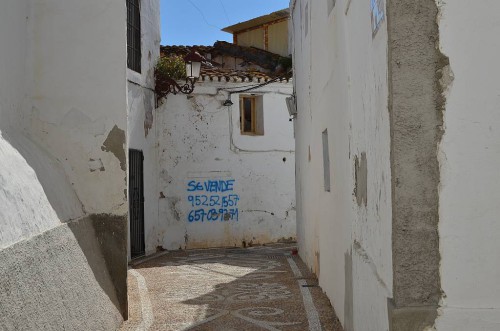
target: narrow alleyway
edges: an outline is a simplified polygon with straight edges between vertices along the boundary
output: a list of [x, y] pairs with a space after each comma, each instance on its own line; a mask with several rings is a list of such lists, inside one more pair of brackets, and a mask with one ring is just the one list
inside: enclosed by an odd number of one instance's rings
[[286, 245], [275, 245], [258, 247], [227, 249], [214, 249], [171, 252], [136, 265], [129, 270], [128, 282], [129, 290], [129, 320], [123, 325], [122, 330], [210, 330], [216, 331], [243, 330], [294, 330], [298, 331], [313, 330], [342, 330], [328, 299], [317, 285], [317, 280], [307, 269], [299, 257], [290, 255], [294, 246]]

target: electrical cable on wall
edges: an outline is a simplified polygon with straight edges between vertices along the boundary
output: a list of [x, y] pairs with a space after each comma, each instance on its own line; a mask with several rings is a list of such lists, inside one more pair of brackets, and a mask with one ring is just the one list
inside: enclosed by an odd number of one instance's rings
[[[278, 149], [260, 150], [251, 150], [243, 149], [237, 146], [234, 141], [234, 130], [233, 125], [232, 106], [232, 102], [229, 104], [225, 104], [228, 110], [229, 124], [229, 136], [230, 150], [235, 153], [271, 153], [275, 152], [282, 153], [294, 154], [296, 152], [293, 150], [282, 150]], [[228, 92], [228, 99], [230, 102], [230, 97], [233, 92], [225, 91]], [[257, 86], [253, 88], [263, 87], [261, 86]]]
[[220, 91], [226, 91], [230, 93], [228, 94], [242, 93], [250, 91], [267, 85], [275, 82], [280, 81], [284, 78], [286, 78], [289, 74], [288, 72], [287, 74], [282, 76], [276, 77], [266, 82], [253, 86], [250, 87], [242, 90], [238, 90], [234, 91], [230, 88], [225, 88], [217, 89]]

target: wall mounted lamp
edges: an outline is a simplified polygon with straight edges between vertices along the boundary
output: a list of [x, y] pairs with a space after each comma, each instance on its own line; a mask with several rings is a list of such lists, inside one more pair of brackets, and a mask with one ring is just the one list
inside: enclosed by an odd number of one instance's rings
[[232, 106], [233, 104], [233, 102], [229, 99], [228, 99], [224, 101], [223, 106]]
[[201, 67], [202, 62], [206, 60], [197, 51], [191, 51], [188, 55], [183, 58], [186, 64], [186, 83], [182, 85], [179, 85], [176, 80], [169, 77], [164, 78], [156, 81], [156, 89], [162, 91], [159, 96], [163, 97], [171, 93], [175, 95], [180, 92], [184, 94], [191, 94], [194, 90], [194, 86], [200, 75]]

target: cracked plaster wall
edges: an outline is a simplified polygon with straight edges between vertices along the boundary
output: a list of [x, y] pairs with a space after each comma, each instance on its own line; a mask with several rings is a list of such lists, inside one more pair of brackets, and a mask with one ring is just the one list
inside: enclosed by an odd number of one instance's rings
[[[32, 98], [24, 108], [24, 125], [28, 133], [56, 159], [61, 163], [71, 184], [87, 213], [109, 213], [124, 216], [127, 212], [127, 201], [123, 191], [126, 187], [126, 161], [123, 156], [126, 149], [125, 131], [127, 130], [125, 65], [126, 55], [125, 10], [123, 6], [106, 2], [97, 2], [91, 6], [88, 2], [70, 1], [51, 1], [31, 0], [30, 5], [27, 68], [27, 92]], [[91, 159], [102, 162], [104, 171], [92, 171]], [[114, 146], [109, 149], [105, 145], [106, 140]]]
[[[497, 36], [499, 31], [497, 1], [484, 2], [424, 0], [414, 1], [395, 0], [379, 1], [336, 1], [332, 13], [326, 16], [326, 2], [292, 0], [290, 4], [294, 39], [295, 87], [298, 105], [297, 134], [297, 200], [299, 252], [309, 266], [319, 274], [320, 284], [329, 296], [346, 330], [496, 330], [500, 324], [498, 276], [498, 207], [498, 135], [495, 130], [498, 119], [498, 86], [496, 56], [500, 47]], [[332, 193], [322, 193], [321, 145], [320, 134], [326, 127], [333, 133], [330, 154], [332, 162]], [[366, 11], [369, 4], [380, 7], [372, 18], [372, 40], [360, 38], [366, 32]], [[326, 43], [322, 32], [332, 28]], [[326, 255], [322, 242], [331, 242]]]
[[[2, 249], [37, 233], [59, 226], [60, 221], [32, 167], [26, 160], [19, 148], [19, 138], [29, 144], [21, 144], [26, 152], [37, 153], [37, 148], [33, 148], [34, 144], [19, 134], [22, 104], [25, 97], [25, 84], [26, 62], [28, 43], [27, 39], [29, 34], [27, 18], [29, 14], [28, 1], [11, 2], [8, 10], [2, 10], [0, 14], [0, 42], [4, 45], [10, 45], [1, 49], [0, 64], [0, 91], [0, 153], [2, 162], [0, 164], [0, 228], [0, 248]], [[43, 166], [43, 163], [36, 163]]]
[[497, 219], [500, 212], [498, 201], [500, 194], [499, 176], [500, 158], [500, 82], [500, 68], [498, 64], [500, 24], [498, 18], [500, 3], [493, 0], [472, 2], [464, 0], [436, 1], [440, 9], [438, 20], [440, 35], [440, 50], [449, 57], [450, 67], [446, 71], [442, 82], [445, 87], [446, 105], [443, 118], [445, 130], [439, 149], [439, 156], [441, 180], [440, 190], [439, 225], [441, 261], [440, 270], [443, 295], [436, 324], [436, 330], [500, 330], [500, 265], [498, 261], [500, 224]]
[[[297, 0], [290, 2], [293, 32], [294, 81], [298, 107], [296, 125], [297, 213], [299, 253], [306, 263], [319, 277], [320, 285], [328, 296], [345, 330], [387, 330], [389, 326], [387, 300], [392, 297], [391, 195], [390, 140], [390, 121], [388, 107], [388, 63], [387, 50], [388, 40], [385, 6], [380, 7], [381, 18], [375, 33], [372, 26], [370, 1], [356, 1], [340, 0], [334, 1]], [[331, 188], [330, 192], [324, 191], [322, 132], [328, 128]]]
[[[142, 0], [141, 5], [141, 41], [142, 47], [141, 74], [127, 68], [128, 112], [128, 142], [129, 148], [142, 151], [144, 156], [144, 200], [145, 238], [154, 237], [159, 230], [158, 223], [159, 194], [158, 183], [158, 146], [157, 136], [158, 132], [157, 111], [155, 106], [154, 81], [154, 67], [159, 57], [160, 47], [160, 18], [158, 14], [160, 9], [159, 0]], [[146, 255], [156, 252], [156, 247], [162, 244], [150, 242], [146, 242]]]
[[[1, 271], [0, 286], [3, 290], [0, 329], [36, 328], [51, 329], [81, 329], [82, 325], [99, 327], [116, 328], [127, 314], [125, 245], [126, 241], [125, 160], [117, 158], [125, 149], [126, 110], [125, 60], [126, 54], [126, 4], [97, 1], [55, 0], [20, 0], [7, 2], [0, 13], [0, 43], [5, 46], [0, 51], [0, 153], [2, 161], [0, 167], [0, 265], [5, 266]], [[89, 315], [96, 317], [88, 324], [82, 320]], [[109, 152], [101, 149], [107, 139], [109, 148]]]
[[[242, 84], [198, 82], [192, 95], [169, 95], [164, 103], [158, 110], [158, 130], [160, 176], [159, 180], [160, 214], [159, 227], [154, 235], [147, 237], [146, 244], [152, 246], [161, 245], [168, 249], [227, 246], [240, 246], [246, 244], [261, 244], [295, 237], [294, 151], [293, 128], [286, 109], [285, 98], [292, 90], [291, 85], [284, 83], [272, 84], [252, 92], [263, 95], [265, 136], [244, 136], [240, 135], [239, 112], [239, 95], [232, 95], [233, 107], [226, 107], [221, 104], [227, 97], [227, 92], [217, 92], [217, 88], [237, 88]], [[230, 179], [234, 179], [235, 194], [239, 195], [239, 221], [189, 222], [188, 217], [191, 207], [188, 200], [187, 183], [191, 180]]]

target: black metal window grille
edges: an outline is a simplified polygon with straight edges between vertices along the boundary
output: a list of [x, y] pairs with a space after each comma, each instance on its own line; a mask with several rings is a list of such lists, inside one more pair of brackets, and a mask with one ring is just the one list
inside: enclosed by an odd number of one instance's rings
[[139, 0], [126, 0], [127, 8], [127, 64], [128, 68], [137, 72], [141, 73], [141, 28], [140, 9], [140, 5]]

